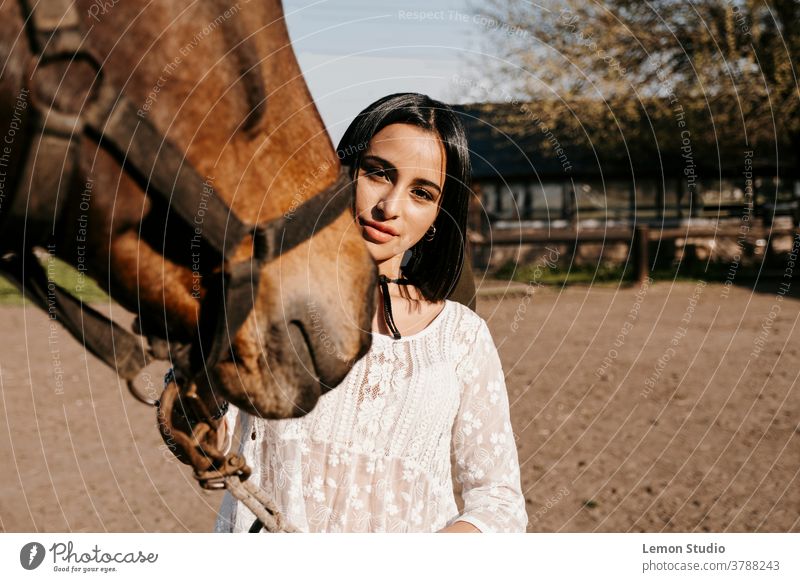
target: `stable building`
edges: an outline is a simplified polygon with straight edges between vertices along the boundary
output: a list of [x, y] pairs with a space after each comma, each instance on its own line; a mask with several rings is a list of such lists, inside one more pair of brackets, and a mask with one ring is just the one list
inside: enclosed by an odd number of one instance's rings
[[[557, 128], [538, 119], [534, 104], [527, 104], [528, 115], [519, 115], [520, 105], [508, 103], [479, 103], [455, 106], [467, 130], [473, 168], [473, 187], [479, 198], [478, 208], [472, 214], [495, 228], [558, 228], [578, 224], [585, 226], [629, 225], [644, 222], [656, 227], [694, 221], [735, 219], [747, 211], [768, 221], [774, 216], [787, 218], [797, 223], [800, 194], [800, 173], [793, 156], [778, 144], [741, 145], [723, 144], [726, 149], [713, 149], [692, 139], [692, 133], [680, 128], [669, 118], [656, 121], [650, 118], [637, 135], [619, 133], [611, 139], [593, 140], [588, 127], [583, 135], [571, 129]], [[509, 128], [509, 118], [518, 120]]]

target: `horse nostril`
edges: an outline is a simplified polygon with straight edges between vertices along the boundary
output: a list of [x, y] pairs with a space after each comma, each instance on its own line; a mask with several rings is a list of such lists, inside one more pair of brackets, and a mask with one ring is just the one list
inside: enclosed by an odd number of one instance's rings
[[298, 320], [291, 320], [287, 328], [287, 334], [293, 355], [300, 363], [308, 374], [313, 377], [318, 377], [316, 362], [314, 358], [314, 353], [305, 329], [302, 323]]
[[302, 370], [298, 370], [298, 375], [304, 377], [301, 384], [305, 385], [306, 389], [300, 389], [293, 407], [293, 417], [300, 417], [310, 412], [315, 406], [321, 395], [314, 354], [308, 341], [305, 329], [300, 321], [292, 320], [288, 326], [287, 333], [293, 356]]

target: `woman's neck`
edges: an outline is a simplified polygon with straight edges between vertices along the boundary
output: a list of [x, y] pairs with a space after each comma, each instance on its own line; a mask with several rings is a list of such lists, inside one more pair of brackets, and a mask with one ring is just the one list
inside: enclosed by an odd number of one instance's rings
[[398, 255], [382, 261], [376, 263], [377, 264], [379, 275], [384, 275], [390, 279], [399, 279], [402, 275], [401, 266], [402, 256]]
[[[416, 286], [409, 284], [404, 284], [400, 285], [391, 283], [388, 285], [389, 295], [393, 298], [400, 298], [414, 302], [424, 301], [424, 297], [420, 291]], [[379, 275], [384, 275], [389, 279], [394, 280], [403, 278], [401, 266], [403, 255], [397, 255], [383, 261], [376, 261], [378, 269]], [[380, 301], [380, 294], [378, 298]]]

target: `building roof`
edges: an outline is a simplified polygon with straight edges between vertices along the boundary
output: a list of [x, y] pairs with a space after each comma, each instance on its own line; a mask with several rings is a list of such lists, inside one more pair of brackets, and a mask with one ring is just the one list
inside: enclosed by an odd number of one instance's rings
[[766, 143], [757, 146], [722, 138], [710, 144], [706, 136], [715, 134], [719, 127], [708, 127], [704, 119], [679, 127], [675, 113], [664, 101], [652, 100], [626, 109], [626, 114], [636, 116], [639, 130], [624, 132], [616, 123], [613, 110], [591, 128], [586, 118], [564, 104], [560, 111], [550, 105], [550, 119], [568, 119], [573, 123], [543, 122], [536, 110], [543, 108], [535, 103], [473, 103], [453, 106], [465, 125], [471, 150], [474, 178], [478, 180], [499, 179], [524, 179], [557, 180], [582, 177], [613, 179], [676, 177], [685, 175], [685, 171], [693, 171], [703, 179], [716, 179], [722, 176], [740, 176], [745, 168], [745, 150], [754, 149], [753, 168], [760, 173], [773, 174], [779, 160], [782, 175], [797, 177], [798, 171], [793, 158], [787, 154], [786, 144]]

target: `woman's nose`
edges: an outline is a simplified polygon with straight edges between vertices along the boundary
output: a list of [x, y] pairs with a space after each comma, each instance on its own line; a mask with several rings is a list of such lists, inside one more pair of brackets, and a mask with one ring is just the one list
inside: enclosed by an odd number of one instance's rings
[[383, 193], [376, 206], [383, 215], [384, 219], [394, 218], [398, 216], [402, 202], [402, 194], [401, 189], [395, 186]]

